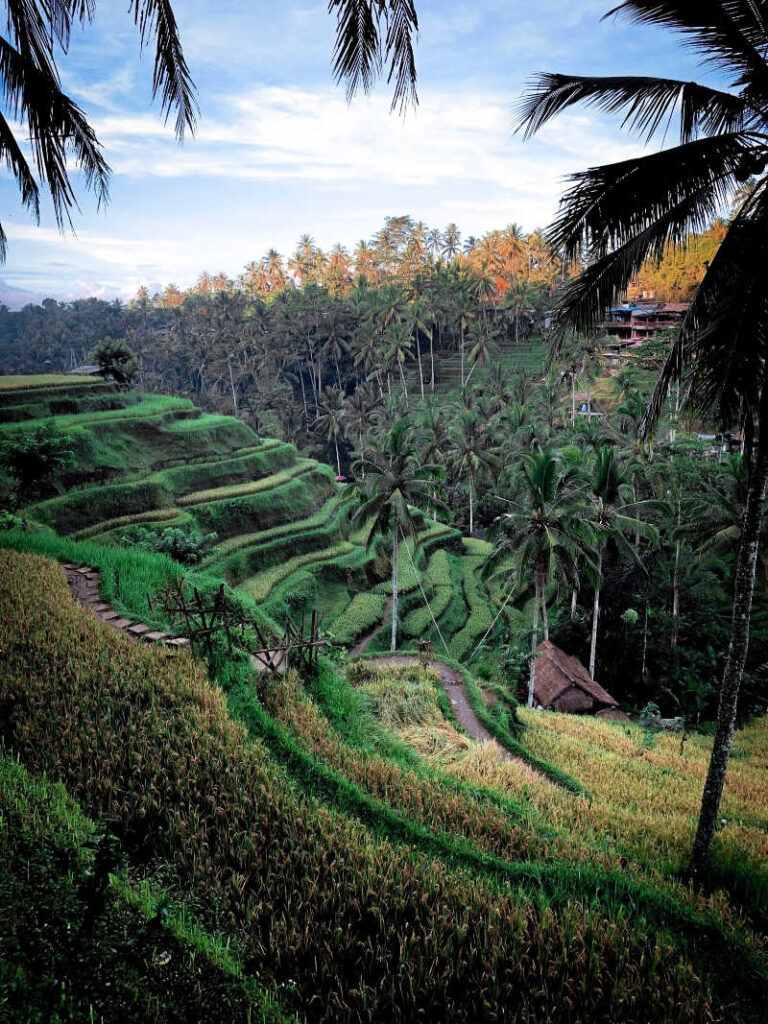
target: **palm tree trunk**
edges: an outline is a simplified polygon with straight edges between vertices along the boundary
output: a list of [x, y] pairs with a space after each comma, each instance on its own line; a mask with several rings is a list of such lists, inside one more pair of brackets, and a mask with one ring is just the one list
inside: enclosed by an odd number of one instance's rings
[[422, 403], [425, 397], [423, 374], [422, 360], [418, 328], [416, 334], [416, 340], [417, 356], [419, 371], [419, 376], [420, 390]]
[[393, 593], [391, 637], [391, 651], [395, 651], [397, 647], [397, 627], [398, 605], [398, 520], [396, 514], [394, 518], [393, 535], [392, 575]]
[[536, 649], [538, 645], [538, 619], [540, 600], [540, 578], [538, 572], [536, 574], [531, 645], [530, 667], [527, 706], [532, 709], [534, 702], [535, 675], [536, 665]]
[[460, 331], [460, 350], [461, 362], [460, 375], [462, 389], [465, 385], [464, 376], [464, 328], [462, 324]]
[[473, 531], [473, 497], [472, 476], [470, 472], [469, 477], [469, 534], [472, 535]]
[[574, 586], [572, 590], [570, 617], [572, 622], [575, 618], [577, 606], [577, 590]]
[[236, 418], [238, 415], [238, 407], [236, 391], [230, 359], [227, 359], [227, 364], [229, 372], [230, 383], [233, 403], [234, 415]]
[[431, 372], [431, 393], [434, 394], [435, 388], [435, 367], [434, 358], [433, 335], [430, 338], [430, 350]]
[[335, 451], [337, 467], [337, 475], [341, 476], [339, 451], [337, 435], [334, 434], [334, 439]]
[[[673, 577], [672, 624], [670, 645], [672, 650], [676, 649], [678, 637], [679, 612], [680, 602], [680, 565], [681, 541], [678, 537], [675, 547], [675, 553]], [[677, 528], [680, 529], [681, 523], [681, 505], [678, 499], [677, 508]]]
[[572, 416], [571, 425], [573, 429], [575, 426], [576, 404], [575, 399], [575, 375], [573, 371], [571, 374], [572, 396]]
[[694, 875], [701, 875], [707, 867], [710, 847], [715, 830], [735, 727], [737, 703], [748, 647], [751, 609], [758, 555], [761, 521], [768, 477], [768, 381], [763, 387], [759, 422], [742, 525], [736, 571], [731, 634], [728, 653], [721, 686], [716, 730], [711, 758], [704, 788], [699, 820], [691, 855], [691, 870]]
[[544, 641], [549, 641], [548, 616], [548, 611], [546, 601], [546, 594], [545, 581], [542, 573], [541, 575], [540, 590], [540, 598], [542, 614], [543, 634]]
[[644, 626], [642, 652], [641, 665], [641, 679], [644, 683], [646, 680], [647, 653], [648, 631], [648, 601], [646, 597], [644, 616]]
[[596, 652], [600, 604], [601, 584], [602, 552], [599, 551], [597, 561], [597, 570], [598, 580], [595, 587], [594, 595], [592, 625], [589, 664], [589, 674], [594, 679], [595, 666], [596, 662]]
[[401, 378], [401, 381], [404, 394], [406, 411], [409, 411], [409, 401], [408, 394], [402, 361], [398, 358], [397, 362]]

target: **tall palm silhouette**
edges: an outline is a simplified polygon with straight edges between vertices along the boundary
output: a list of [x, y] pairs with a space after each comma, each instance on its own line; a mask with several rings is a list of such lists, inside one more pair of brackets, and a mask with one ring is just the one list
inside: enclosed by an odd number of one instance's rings
[[364, 522], [373, 518], [373, 524], [369, 536], [369, 545], [378, 536], [386, 536], [391, 530], [392, 542], [392, 609], [391, 650], [395, 651], [397, 644], [398, 588], [398, 556], [400, 536], [407, 532], [414, 538], [415, 530], [410, 505], [425, 506], [435, 503], [434, 490], [435, 480], [439, 472], [435, 466], [424, 463], [413, 441], [413, 424], [408, 420], [400, 419], [393, 423], [380, 446], [365, 449], [360, 463], [366, 470], [363, 499], [355, 514], [355, 518]]
[[546, 588], [557, 577], [573, 586], [577, 584], [579, 563], [591, 563], [589, 555], [591, 533], [584, 517], [583, 485], [578, 474], [571, 471], [555, 453], [547, 451], [524, 452], [520, 457], [514, 501], [505, 499], [508, 509], [495, 523], [497, 544], [485, 570], [486, 576], [509, 575], [511, 567], [514, 585], [533, 583], [534, 592], [529, 680], [527, 705], [533, 707], [540, 610], [543, 622], [544, 640], [549, 637]]
[[686, 377], [688, 403], [701, 415], [713, 416], [725, 430], [740, 423], [746, 436], [748, 483], [736, 569], [731, 637], [721, 684], [717, 727], [691, 859], [693, 874], [701, 874], [707, 864], [725, 779], [735, 723], [738, 696], [748, 648], [750, 616], [758, 554], [760, 523], [768, 476], [768, 296], [763, 273], [768, 260], [768, 32], [768, 1], [758, 0], [628, 0], [611, 11], [635, 23], [674, 28], [727, 80], [729, 91], [674, 79], [619, 76], [603, 78], [546, 74], [539, 77], [523, 101], [520, 126], [529, 137], [556, 114], [581, 100], [608, 112], [624, 112], [624, 126], [650, 140], [678, 117], [680, 144], [654, 153], [590, 169], [574, 175], [548, 239], [568, 259], [581, 258], [587, 269], [566, 287], [559, 304], [558, 337], [570, 330], [593, 331], [617, 293], [622, 293], [647, 258], [661, 257], [667, 244], [680, 245], [714, 218], [741, 185], [755, 178], [754, 189], [744, 198], [683, 319], [652, 398], [645, 423], [646, 434], [656, 426], [671, 383]]

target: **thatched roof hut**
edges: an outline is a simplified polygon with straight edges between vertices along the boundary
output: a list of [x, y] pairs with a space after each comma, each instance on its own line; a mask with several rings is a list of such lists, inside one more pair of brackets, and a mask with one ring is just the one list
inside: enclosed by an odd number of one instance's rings
[[619, 709], [617, 700], [594, 680], [578, 659], [565, 653], [550, 641], [544, 641], [536, 648], [539, 656], [536, 660], [534, 695], [535, 704], [558, 712], [595, 714], [608, 718], [627, 718]]

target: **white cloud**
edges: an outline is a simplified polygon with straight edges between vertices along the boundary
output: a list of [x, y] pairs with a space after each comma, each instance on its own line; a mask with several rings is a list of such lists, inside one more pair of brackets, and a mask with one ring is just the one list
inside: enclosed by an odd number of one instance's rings
[[596, 118], [569, 113], [541, 132], [538, 140], [526, 146], [512, 134], [512, 96], [481, 94], [424, 94], [418, 111], [402, 119], [390, 114], [384, 97], [356, 101], [350, 107], [333, 90], [315, 92], [264, 86], [230, 98], [224, 106], [230, 111], [229, 119], [204, 123], [195, 139], [180, 148], [168, 140], [167, 130], [152, 117], [106, 117], [95, 125], [106, 146], [116, 173], [134, 176], [183, 177], [201, 176], [258, 181], [281, 181], [287, 178], [333, 184], [364, 182], [369, 185], [434, 187], [471, 182], [513, 189], [517, 194], [556, 200], [562, 176], [584, 165], [584, 153], [594, 154], [593, 162], [622, 159], [641, 150], [632, 141], [619, 138]]

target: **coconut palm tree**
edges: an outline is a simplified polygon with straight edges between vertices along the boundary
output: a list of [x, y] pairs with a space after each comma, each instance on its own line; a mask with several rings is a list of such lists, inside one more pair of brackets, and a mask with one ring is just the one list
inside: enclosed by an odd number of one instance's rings
[[659, 378], [646, 422], [646, 434], [655, 427], [671, 384], [687, 374], [687, 402], [700, 414], [715, 417], [725, 430], [742, 424], [747, 440], [748, 483], [736, 569], [731, 637], [722, 678], [716, 731], [691, 858], [692, 873], [701, 874], [707, 865], [725, 780], [735, 724], [737, 703], [748, 648], [751, 608], [758, 555], [760, 523], [768, 478], [768, 294], [763, 277], [768, 258], [768, 39], [766, 0], [627, 0], [614, 10], [632, 22], [662, 26], [683, 33], [688, 44], [727, 77], [729, 92], [697, 83], [637, 76], [590, 77], [547, 74], [540, 76], [523, 101], [520, 126], [529, 137], [557, 113], [581, 101], [610, 112], [625, 112], [624, 125], [649, 141], [678, 117], [680, 132], [679, 145], [575, 174], [549, 236], [552, 246], [569, 260], [579, 257], [587, 268], [565, 288], [559, 301], [557, 338], [570, 330], [593, 331], [616, 294], [621, 294], [646, 260], [663, 254], [669, 244], [680, 245], [716, 216], [740, 186], [755, 177], [755, 188], [736, 211], [683, 319]]
[[321, 410], [315, 421], [314, 428], [315, 433], [323, 436], [327, 442], [333, 441], [335, 450], [337, 475], [341, 477], [340, 456], [338, 442], [343, 431], [342, 424], [344, 414], [343, 395], [339, 388], [325, 387], [322, 393]]
[[509, 508], [493, 525], [498, 544], [485, 569], [486, 577], [510, 573], [510, 562], [514, 581], [518, 584], [524, 581], [533, 584], [534, 592], [529, 680], [527, 705], [533, 707], [540, 610], [542, 615], [544, 639], [549, 637], [546, 591], [555, 578], [562, 579], [572, 587], [576, 585], [579, 563], [591, 563], [589, 552], [591, 533], [583, 518], [584, 507], [583, 486], [578, 474], [568, 470], [556, 453], [548, 451], [523, 452], [519, 457], [520, 469], [516, 483], [515, 500], [503, 499]]
[[608, 445], [601, 445], [592, 459], [587, 484], [590, 495], [590, 505], [587, 516], [593, 532], [592, 549], [594, 556], [594, 590], [589, 662], [589, 674], [594, 678], [595, 672], [601, 592], [603, 580], [603, 566], [606, 548], [611, 544], [621, 554], [640, 564], [636, 543], [642, 538], [657, 540], [655, 528], [636, 516], [641, 504], [636, 501], [630, 481], [633, 469], [631, 465], [622, 465], [616, 449]]
[[426, 506], [434, 503], [434, 482], [439, 474], [438, 467], [424, 463], [413, 441], [413, 425], [409, 420], [399, 419], [392, 424], [381, 446], [366, 448], [359, 465], [364, 463], [366, 471], [362, 501], [355, 513], [355, 520], [364, 521], [374, 519], [367, 544], [371, 545], [377, 536], [385, 536], [391, 532], [392, 542], [392, 610], [391, 651], [397, 649], [398, 588], [398, 556], [400, 536], [407, 533], [414, 538], [416, 533], [410, 506]]
[[461, 250], [461, 234], [456, 224], [452, 222], [447, 225], [443, 237], [443, 244], [441, 254], [448, 261], [455, 259]]
[[477, 483], [479, 475], [485, 470], [501, 469], [501, 462], [498, 456], [498, 449], [494, 443], [488, 429], [488, 420], [474, 410], [464, 409], [459, 414], [450, 433], [450, 446], [447, 453], [451, 460], [452, 469], [457, 475], [467, 477], [469, 496], [469, 530], [470, 536], [474, 529], [474, 497], [477, 492]]

